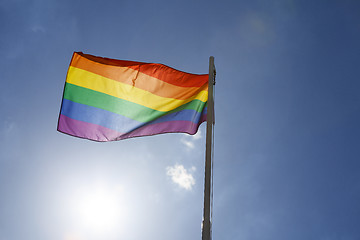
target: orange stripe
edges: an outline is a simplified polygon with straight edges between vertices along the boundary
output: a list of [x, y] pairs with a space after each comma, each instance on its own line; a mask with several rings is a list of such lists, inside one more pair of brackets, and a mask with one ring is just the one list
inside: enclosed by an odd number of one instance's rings
[[[156, 78], [160, 80], [177, 86], [184, 87], [200, 87], [208, 82], [208, 74], [193, 74], [180, 71], [167, 66], [162, 64], [137, 62], [132, 61], [118, 60], [106, 58], [99, 57], [81, 53], [82, 52], [77, 52], [73, 55], [78, 55], [83, 57], [91, 61], [103, 64], [110, 66], [124, 67], [128, 67], [141, 72], [145, 74]], [[140, 70], [138, 69], [140, 65]]]
[[[183, 87], [175, 86], [166, 82], [160, 80], [133, 69], [128, 67], [123, 67], [111, 65], [107, 65], [97, 62], [92, 61], [87, 58], [81, 56], [80, 54], [74, 53], [74, 55], [70, 65], [77, 68], [94, 73], [101, 76], [136, 87], [162, 97], [184, 100], [189, 98], [196, 94], [200, 91], [207, 91], [208, 86], [207, 81], [200, 87]], [[120, 59], [115, 61], [121, 61]], [[143, 66], [139, 67], [142, 68]]]

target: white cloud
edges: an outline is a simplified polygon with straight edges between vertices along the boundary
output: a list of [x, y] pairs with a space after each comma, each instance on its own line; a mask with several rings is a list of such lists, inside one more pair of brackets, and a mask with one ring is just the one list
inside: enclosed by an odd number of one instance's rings
[[16, 126], [15, 122], [9, 121], [10, 120], [5, 120], [3, 124], [3, 131], [5, 135], [11, 134], [12, 132], [16, 130]]
[[185, 139], [186, 138], [183, 138], [180, 140], [182, 144], [183, 143], [188, 149], [194, 149], [195, 145], [194, 145], [193, 141]]
[[153, 192], [148, 195], [149, 200], [156, 203], [160, 203], [162, 199], [161, 195], [158, 193]]
[[197, 133], [194, 135], [186, 135], [183, 137], [182, 137], [180, 141], [186, 146], [188, 150], [191, 150], [195, 148], [195, 144], [194, 142], [202, 138], [202, 134], [200, 128], [199, 128]]
[[200, 128], [199, 128], [197, 133], [196, 134], [191, 136], [194, 140], [198, 140], [202, 138], [202, 133]]
[[32, 25], [30, 28], [33, 33], [45, 33], [46, 31], [44, 27], [40, 25]]
[[195, 180], [191, 173], [197, 169], [195, 167], [192, 167], [189, 171], [185, 169], [183, 165], [175, 164], [175, 166], [171, 167], [167, 167], [167, 175], [170, 176], [171, 176], [172, 181], [177, 184], [182, 188], [183, 188], [187, 190], [191, 190], [193, 185], [195, 185]]

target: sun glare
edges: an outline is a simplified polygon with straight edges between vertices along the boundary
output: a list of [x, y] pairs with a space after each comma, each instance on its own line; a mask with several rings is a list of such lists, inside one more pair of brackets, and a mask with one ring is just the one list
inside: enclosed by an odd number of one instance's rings
[[102, 192], [97, 192], [99, 193], [94, 193], [90, 194], [84, 198], [80, 205], [78, 209], [79, 216], [82, 220], [82, 223], [87, 226], [94, 229], [104, 230], [108, 230], [118, 220], [119, 208], [117, 200], [116, 202], [116, 197], [110, 194]]
[[85, 232], [88, 233], [105, 235], [112, 234], [121, 228], [121, 223], [126, 214], [124, 211], [125, 207], [121, 200], [121, 193], [118, 189], [112, 190], [99, 186], [90, 190], [88, 189], [83, 189], [73, 196], [72, 195], [71, 213], [73, 222], [77, 229], [81, 229]]

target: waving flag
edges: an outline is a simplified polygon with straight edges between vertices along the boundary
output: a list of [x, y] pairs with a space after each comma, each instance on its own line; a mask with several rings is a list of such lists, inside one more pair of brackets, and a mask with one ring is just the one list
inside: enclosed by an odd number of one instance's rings
[[128, 138], [166, 133], [181, 132], [195, 135], [200, 124], [206, 120], [208, 92], [208, 74], [199, 75], [182, 72], [162, 64], [117, 60], [93, 56], [79, 52], [74, 52], [68, 71], [58, 124], [58, 131], [77, 137], [98, 141], [114, 141]]

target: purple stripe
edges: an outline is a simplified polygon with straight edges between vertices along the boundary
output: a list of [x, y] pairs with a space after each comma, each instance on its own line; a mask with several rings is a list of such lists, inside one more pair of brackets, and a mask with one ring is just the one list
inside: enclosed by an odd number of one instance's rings
[[129, 133], [125, 134], [122, 135], [118, 140], [135, 137], [147, 136], [166, 133], [187, 133], [192, 135], [196, 133], [198, 129], [198, 128], [203, 121], [200, 121], [198, 125], [190, 121], [170, 121], [168, 122], [164, 122], [153, 124], [147, 125], [143, 127], [137, 129]]
[[190, 121], [173, 121], [157, 123], [143, 126], [129, 133], [120, 133], [116, 131], [94, 124], [72, 119], [63, 115], [60, 115], [58, 127], [58, 131], [74, 136], [102, 142], [107, 141], [114, 141], [133, 137], [148, 136], [157, 134], [178, 132], [192, 134], [196, 133], [200, 124], [206, 120], [206, 115], [202, 115], [200, 122], [196, 124]]
[[202, 115], [201, 115], [199, 123], [200, 124], [203, 122], [207, 121], [207, 113], [206, 113]]
[[74, 136], [82, 138], [90, 139], [96, 141], [110, 141], [120, 135], [122, 134], [118, 132], [98, 125], [77, 120], [68, 117], [64, 115], [60, 114], [59, 122], [58, 127], [58, 131]]

